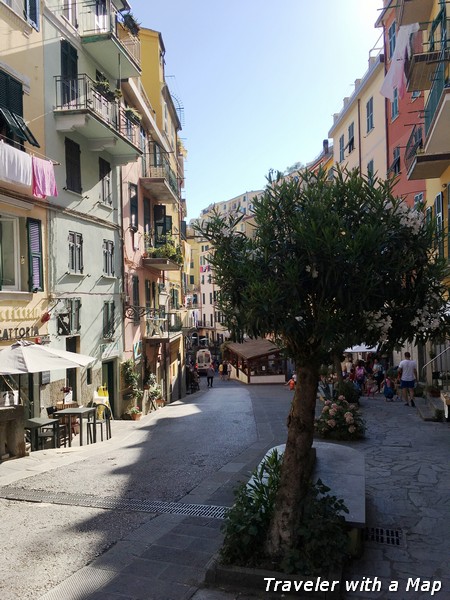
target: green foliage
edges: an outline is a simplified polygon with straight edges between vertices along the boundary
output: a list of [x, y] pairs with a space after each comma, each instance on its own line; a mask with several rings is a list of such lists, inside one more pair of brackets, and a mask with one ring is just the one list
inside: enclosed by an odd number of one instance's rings
[[297, 541], [297, 546], [291, 550], [281, 564], [283, 572], [292, 573], [299, 573], [303, 575], [317, 575], [330, 572], [343, 563], [348, 554], [349, 548], [349, 541], [345, 519], [342, 513], [349, 513], [342, 500], [328, 494], [330, 490], [320, 479], [315, 485], [311, 485], [303, 501], [302, 510], [302, 518], [295, 534]]
[[326, 400], [320, 416], [315, 422], [315, 430], [321, 437], [342, 440], [354, 440], [364, 437], [365, 428], [365, 424], [360, 415], [357, 404], [350, 404], [342, 394], [338, 398], [332, 401]]
[[139, 374], [136, 372], [135, 367], [134, 361], [132, 359], [128, 359], [122, 363], [122, 368], [123, 380], [127, 388], [131, 388], [131, 392], [134, 399], [138, 401], [142, 399], [143, 395], [143, 391], [139, 388], [140, 378]]
[[384, 343], [386, 348], [415, 339], [421, 341], [448, 333], [450, 320], [446, 313], [446, 289], [443, 282], [449, 273], [449, 266], [433, 250], [438, 235], [435, 221], [427, 221], [421, 211], [411, 209], [393, 194], [393, 182], [377, 180], [374, 184], [356, 170], [349, 172], [337, 169], [334, 180], [330, 183], [325, 172], [300, 171], [297, 178], [270, 177], [264, 194], [254, 200], [255, 237], [250, 239], [235, 229], [243, 215], [214, 215], [206, 222], [196, 226], [196, 230], [208, 240], [214, 249], [210, 259], [214, 267], [216, 281], [221, 290], [220, 307], [235, 338], [240, 340], [245, 332], [252, 337], [270, 335], [282, 338], [290, 356], [299, 364], [308, 363], [321, 352], [343, 349], [362, 340], [369, 345]]
[[223, 528], [224, 536], [224, 542], [220, 552], [220, 556], [223, 563], [228, 564], [256, 566], [263, 555], [263, 547], [273, 512], [276, 495], [279, 487], [282, 458], [275, 450], [263, 460], [253, 473], [249, 483], [240, 485], [235, 492], [235, 502], [233, 506], [227, 513]]
[[145, 250], [149, 257], [158, 258], [166, 258], [175, 262], [181, 266], [183, 263], [183, 257], [180, 246], [175, 241], [172, 235], [168, 233], [164, 237], [164, 243], [155, 247], [149, 245], [150, 240], [147, 234], [145, 238]]
[[319, 480], [316, 485], [311, 484], [299, 510], [303, 516], [295, 534], [296, 542], [282, 561], [275, 562], [264, 554], [264, 546], [275, 504], [275, 499], [279, 487], [282, 459], [275, 450], [259, 466], [253, 473], [250, 483], [240, 485], [235, 492], [235, 502], [232, 508], [228, 511], [223, 529], [224, 533], [224, 542], [220, 552], [220, 559], [225, 564], [255, 567], [264, 567], [268, 565], [273, 569], [278, 569], [289, 573], [294, 572], [307, 575], [326, 572], [342, 562], [347, 552], [348, 539], [343, 513], [348, 512], [342, 501], [326, 493], [330, 490]]
[[348, 403], [353, 404], [358, 404], [359, 402], [360, 392], [355, 388], [354, 384], [350, 381], [343, 381], [337, 383], [335, 388], [338, 396], [343, 396]]

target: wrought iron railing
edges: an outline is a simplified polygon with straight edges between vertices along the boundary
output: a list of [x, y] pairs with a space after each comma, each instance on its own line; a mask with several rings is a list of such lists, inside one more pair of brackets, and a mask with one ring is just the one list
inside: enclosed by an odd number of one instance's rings
[[160, 149], [160, 147], [156, 144], [150, 143], [149, 152], [145, 154], [145, 168], [144, 177], [151, 178], [162, 178], [166, 180], [169, 186], [177, 198], [179, 199], [180, 193], [177, 175], [173, 170], [170, 165], [168, 154]]
[[444, 89], [445, 89], [445, 62], [442, 60], [438, 65], [434, 74], [434, 79], [425, 108], [425, 136], [428, 136], [432, 123]]
[[133, 120], [127, 116], [124, 106], [117, 100], [107, 98], [104, 91], [99, 90], [99, 83], [95, 81], [85, 74], [81, 74], [76, 78], [64, 78], [60, 76], [55, 76], [56, 88], [56, 108], [62, 112], [66, 111], [87, 110], [94, 114], [110, 128], [129, 141], [136, 147], [139, 148], [139, 127]]
[[413, 128], [405, 149], [404, 162], [405, 162], [406, 172], [408, 173], [414, 161], [418, 151], [423, 148], [423, 131], [422, 126], [416, 124]]
[[107, 0], [104, 4], [89, 0], [85, 0], [82, 4], [77, 17], [78, 25], [78, 29], [81, 36], [100, 36], [104, 34], [112, 34], [136, 63], [140, 64], [140, 40], [136, 35], [132, 35], [126, 25], [124, 17], [117, 10], [114, 6], [111, 0]]

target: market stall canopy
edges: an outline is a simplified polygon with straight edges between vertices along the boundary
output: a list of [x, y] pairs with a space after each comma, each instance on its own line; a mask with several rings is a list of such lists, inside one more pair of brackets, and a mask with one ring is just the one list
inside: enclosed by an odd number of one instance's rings
[[346, 353], [358, 353], [371, 352], [375, 352], [377, 351], [377, 347], [369, 347], [363, 344], [361, 345], [354, 346], [351, 348], [349, 348], [344, 351]]
[[9, 347], [0, 351], [0, 375], [7, 375], [33, 373], [56, 370], [61, 370], [87, 366], [94, 362], [96, 358], [81, 354], [48, 347], [23, 340], [19, 340]]

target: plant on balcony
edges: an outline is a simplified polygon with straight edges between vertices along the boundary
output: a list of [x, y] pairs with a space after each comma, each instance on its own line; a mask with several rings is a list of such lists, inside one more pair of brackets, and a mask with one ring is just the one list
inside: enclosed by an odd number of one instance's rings
[[140, 30], [140, 24], [132, 14], [133, 13], [128, 13], [123, 15], [123, 23], [126, 28], [132, 35], [137, 36]]
[[157, 399], [162, 398], [163, 394], [161, 385], [157, 382], [157, 378], [154, 373], [150, 373], [147, 379], [146, 385], [148, 386], [149, 398], [153, 400]]
[[176, 244], [172, 234], [166, 234], [164, 237], [164, 243], [156, 247], [152, 247], [149, 245], [150, 239], [150, 235], [146, 233], [145, 240], [145, 251], [149, 258], [165, 258], [177, 263], [180, 267], [183, 263], [183, 257], [180, 246]]
[[142, 118], [142, 116], [137, 110], [132, 107], [126, 107], [125, 110], [125, 114], [126, 118], [133, 122], [137, 124], [139, 124]]
[[110, 84], [108, 80], [99, 80], [94, 82], [94, 86], [95, 90], [99, 92], [103, 97], [109, 101], [113, 101], [121, 98], [122, 94], [121, 90], [117, 88], [113, 89]]

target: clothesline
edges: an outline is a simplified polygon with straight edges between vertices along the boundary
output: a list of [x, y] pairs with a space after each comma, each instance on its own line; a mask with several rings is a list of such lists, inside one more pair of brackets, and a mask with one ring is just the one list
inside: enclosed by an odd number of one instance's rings
[[[61, 163], [41, 153], [34, 150], [33, 151], [28, 153], [32, 156], [36, 155], [39, 157], [49, 161], [55, 166], [59, 166], [62, 164]], [[17, 140], [15, 140], [5, 135], [1, 135], [1, 139], [10, 141], [17, 144]]]

